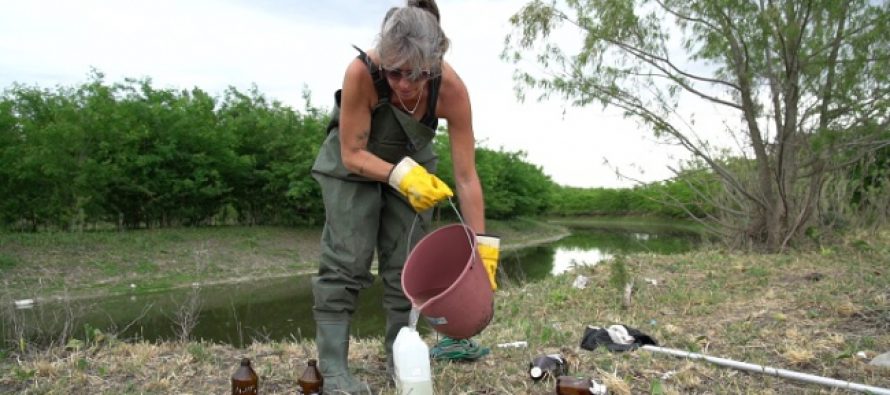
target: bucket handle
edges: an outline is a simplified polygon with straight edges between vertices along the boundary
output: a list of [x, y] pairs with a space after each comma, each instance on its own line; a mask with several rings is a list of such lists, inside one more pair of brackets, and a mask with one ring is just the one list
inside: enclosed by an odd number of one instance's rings
[[[447, 197], [448, 201], [451, 207], [457, 216], [461, 225], [462, 225], [466, 235], [467, 235], [468, 244], [471, 246], [473, 245], [472, 234], [466, 230], [471, 228], [464, 222], [463, 218], [460, 213], [451, 197]], [[411, 238], [418, 220], [420, 217], [420, 213], [415, 213], [414, 219], [407, 235], [408, 239], [408, 243], [406, 243], [406, 257], [406, 262], [411, 251]]]
[[461, 224], [464, 228], [465, 232], [467, 236], [468, 243], [471, 247], [473, 244], [472, 236], [469, 231], [465, 231], [470, 228], [464, 221], [459, 210], [458, 210], [451, 197], [449, 196], [448, 201], [453, 210], [457, 216]]

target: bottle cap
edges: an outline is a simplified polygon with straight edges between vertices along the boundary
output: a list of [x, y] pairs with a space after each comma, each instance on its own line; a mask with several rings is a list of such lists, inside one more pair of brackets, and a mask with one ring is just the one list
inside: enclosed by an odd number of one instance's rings
[[607, 392], [607, 388], [605, 384], [600, 384], [593, 380], [591, 380], [591, 386], [589, 389], [592, 394], [601, 395], [605, 395], [609, 392]]

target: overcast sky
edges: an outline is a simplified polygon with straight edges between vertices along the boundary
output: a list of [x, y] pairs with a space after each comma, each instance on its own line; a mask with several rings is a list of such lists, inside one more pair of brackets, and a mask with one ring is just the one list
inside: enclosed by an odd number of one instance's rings
[[[150, 77], [157, 88], [200, 88], [218, 96], [230, 85], [245, 91], [254, 83], [263, 94], [301, 110], [303, 87], [310, 89], [314, 105], [330, 109], [334, 90], [339, 89], [346, 66], [356, 54], [351, 45], [372, 48], [383, 15], [389, 7], [403, 4], [403, 0], [87, 0], [70, 1], [30, 0], [24, 1], [0, 0], [0, 87], [7, 88], [14, 82], [51, 88], [57, 85], [72, 86], [85, 82], [91, 66], [106, 75], [106, 82], [118, 82], [127, 77], [137, 78]], [[583, 187], [612, 187], [633, 185], [630, 181], [617, 179], [614, 167], [646, 182], [670, 177], [666, 165], [673, 164], [680, 150], [655, 143], [648, 132], [613, 111], [603, 111], [600, 107], [568, 108], [558, 99], [541, 103], [531, 100], [521, 104], [515, 97], [512, 80], [513, 66], [499, 59], [505, 37], [510, 31], [508, 18], [527, 2], [523, 0], [439, 0], [443, 28], [453, 43], [446, 57], [467, 84], [473, 106], [475, 137], [485, 148], [527, 151], [529, 161], [539, 166], [559, 184]]]

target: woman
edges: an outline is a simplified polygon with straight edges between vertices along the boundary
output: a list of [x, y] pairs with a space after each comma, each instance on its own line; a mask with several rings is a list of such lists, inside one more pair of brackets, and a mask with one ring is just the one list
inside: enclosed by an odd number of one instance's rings
[[[401, 288], [401, 271], [410, 248], [425, 235], [431, 214], [429, 209], [442, 200], [453, 196], [451, 189], [434, 174], [437, 160], [432, 141], [440, 118], [446, 119], [452, 150], [456, 188], [464, 221], [479, 235], [485, 231], [483, 195], [475, 168], [474, 143], [470, 105], [467, 89], [455, 71], [442, 57], [450, 45], [439, 24], [439, 13], [434, 1], [409, 0], [407, 6], [390, 9], [386, 16], [375, 48], [359, 54], [348, 66], [342, 88], [336, 95], [337, 102], [327, 136], [313, 167], [313, 175], [321, 185], [326, 213], [318, 275], [313, 278], [314, 312], [317, 328], [318, 353], [326, 391], [340, 390], [355, 393], [367, 392], [368, 388], [348, 372], [349, 323], [360, 290], [369, 287], [373, 281], [370, 268], [374, 251], [378, 252], [378, 272], [384, 283], [383, 303], [387, 316], [385, 343], [389, 368], [392, 363], [392, 344], [399, 329], [407, 324], [411, 306]], [[493, 285], [498, 249], [498, 238], [480, 235], [478, 242]]]

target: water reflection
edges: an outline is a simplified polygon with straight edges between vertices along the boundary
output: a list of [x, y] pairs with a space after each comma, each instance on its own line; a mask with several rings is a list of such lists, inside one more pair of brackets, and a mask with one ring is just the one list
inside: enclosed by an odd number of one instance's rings
[[[58, 333], [68, 330], [74, 338], [84, 339], [89, 328], [97, 328], [108, 333], [116, 333], [123, 339], [165, 340], [180, 338], [185, 307], [192, 301], [196, 320], [190, 332], [191, 338], [243, 346], [254, 341], [314, 338], [315, 327], [312, 317], [312, 297], [310, 275], [230, 285], [201, 287], [154, 294], [126, 295], [74, 303], [37, 305], [30, 309], [14, 310], [0, 321], [0, 334], [22, 335], [34, 342], [45, 344], [59, 339]], [[692, 234], [594, 228], [574, 229], [572, 235], [552, 244], [527, 248], [502, 254], [500, 272], [502, 286], [513, 286], [559, 274], [577, 265], [593, 265], [616, 254], [644, 251], [656, 253], [669, 253], [687, 250], [698, 239]], [[381, 304], [383, 288], [378, 280], [370, 289], [363, 291], [351, 328], [353, 335], [360, 337], [382, 336], [386, 319]], [[422, 319], [419, 324], [421, 331], [429, 331]]]
[[554, 262], [550, 274], [557, 275], [565, 272], [577, 266], [592, 266], [603, 260], [611, 257], [612, 255], [598, 249], [588, 250], [564, 248], [560, 247], [555, 249], [553, 259]]
[[666, 254], [686, 251], [699, 241], [699, 235], [693, 233], [660, 229], [656, 232], [646, 232], [635, 229], [623, 229], [587, 227], [583, 228], [575, 228], [570, 236], [546, 246], [528, 248], [504, 254], [500, 263], [507, 282], [522, 282], [538, 280], [548, 276], [561, 274], [576, 266], [592, 266], [615, 255], [639, 252]]
[[[58, 341], [61, 331], [69, 330], [74, 338], [84, 339], [93, 327], [108, 333], [116, 333], [122, 339], [142, 339], [150, 341], [180, 338], [184, 309], [196, 298], [197, 320], [190, 332], [191, 339], [200, 339], [242, 346], [254, 341], [314, 338], [315, 328], [312, 313], [313, 301], [310, 276], [295, 277], [264, 280], [260, 283], [245, 283], [197, 288], [150, 294], [113, 296], [101, 299], [40, 304], [31, 309], [14, 311], [0, 322], [0, 334], [20, 331], [33, 342], [43, 344]], [[352, 335], [360, 337], [382, 336], [385, 320], [382, 307], [382, 284], [378, 281], [370, 288], [362, 292], [351, 328]]]

